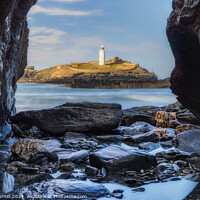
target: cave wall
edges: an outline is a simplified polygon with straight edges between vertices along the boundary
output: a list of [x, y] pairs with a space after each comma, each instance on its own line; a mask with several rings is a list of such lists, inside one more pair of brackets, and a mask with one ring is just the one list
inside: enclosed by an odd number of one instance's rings
[[196, 117], [200, 120], [200, 0], [173, 0], [172, 7], [173, 5], [173, 10], [168, 20], [167, 29], [167, 34], [169, 42], [175, 58], [175, 67], [172, 73], [171, 78], [171, 88], [174, 94], [178, 95], [178, 101], [180, 102], [194, 113]]
[[27, 21], [26, 16], [31, 7], [35, 4], [37, 0], [0, 0], [0, 132], [2, 134], [5, 123], [9, 116], [15, 113], [15, 92], [17, 87], [16, 84], [17, 80], [23, 75], [24, 69], [27, 64], [27, 59], [28, 37], [29, 31], [27, 25]]

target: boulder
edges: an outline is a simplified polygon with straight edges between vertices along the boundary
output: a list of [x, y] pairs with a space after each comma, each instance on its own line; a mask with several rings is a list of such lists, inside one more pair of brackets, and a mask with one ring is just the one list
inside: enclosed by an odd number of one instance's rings
[[133, 123], [130, 127], [124, 126], [117, 127], [119, 128], [115, 130], [121, 134], [130, 135], [136, 135], [146, 133], [151, 131], [157, 128], [145, 122], [137, 122]]
[[198, 126], [190, 124], [182, 124], [178, 126], [177, 126], [175, 130], [175, 134], [177, 135], [183, 132], [190, 130], [200, 130], [200, 126]]
[[184, 123], [188, 123], [196, 125], [200, 125], [200, 122], [196, 116], [190, 112], [186, 111], [187, 112], [179, 113], [177, 114], [177, 118], [179, 122]]
[[179, 149], [183, 151], [190, 152], [195, 152], [200, 154], [200, 130], [190, 130], [179, 134], [178, 136], [177, 134], [178, 148]]
[[200, 17], [199, 13], [200, 5], [200, 1], [196, 0], [189, 0], [191, 1], [183, 0], [173, 0], [173, 10], [168, 20], [167, 29], [167, 34], [170, 45], [175, 58], [175, 62], [176, 66], [172, 73], [170, 83], [171, 81], [171, 88], [173, 93], [178, 96], [178, 101], [186, 107], [200, 120], [200, 84], [199, 78], [200, 79], [199, 69], [200, 63], [199, 54], [200, 56], [200, 44], [199, 40], [200, 22]]
[[59, 168], [60, 171], [65, 172], [72, 172], [75, 168], [75, 164], [71, 163], [65, 163], [67, 164], [62, 164]]
[[61, 163], [72, 162], [76, 162], [74, 161], [86, 159], [89, 155], [89, 152], [86, 150], [80, 150], [82, 151], [78, 151], [68, 154], [65, 155], [64, 153], [62, 158], [60, 158]]
[[144, 134], [135, 135], [130, 138], [128, 138], [124, 141], [128, 141], [136, 143], [150, 142], [154, 142], [159, 140], [159, 136], [155, 133], [153, 132], [149, 132]]
[[104, 133], [112, 130], [118, 127], [120, 123], [122, 118], [122, 114], [121, 105], [117, 104], [112, 104], [94, 103], [85, 102], [81, 103], [68, 103], [51, 109], [47, 109], [35, 111], [31, 111], [23, 112], [19, 113], [10, 119], [14, 123], [21, 123], [34, 125], [43, 131], [52, 135], [63, 134], [66, 132], [77, 132], [90, 133], [97, 132]]
[[95, 137], [98, 141], [103, 142], [120, 142], [125, 138], [123, 136], [119, 135], [104, 135], [102, 136], [97, 136]]
[[157, 165], [157, 162], [155, 157], [145, 152], [137, 150], [128, 150], [120, 146], [114, 145], [112, 145], [94, 153], [89, 156], [90, 160], [90, 165], [94, 167], [99, 168], [105, 167], [107, 171], [112, 173], [113, 172], [124, 170], [133, 170], [138, 171], [142, 169], [147, 169]]
[[25, 140], [20, 140], [14, 144], [11, 148], [12, 153], [13, 153], [19, 156], [19, 157], [28, 161], [30, 158], [32, 156], [40, 152], [45, 152], [47, 151], [46, 144], [43, 140], [29, 139], [23, 139]]
[[155, 118], [156, 122], [156, 127], [166, 128], [171, 126], [171, 121], [177, 120], [176, 119], [176, 113], [174, 112], [168, 112], [162, 111], [158, 111], [156, 114]]
[[143, 150], [152, 151], [156, 149], [161, 147], [162, 146], [158, 143], [149, 142], [145, 142], [140, 144], [139, 143], [138, 148]]
[[7, 171], [12, 172], [10, 173], [15, 172], [19, 172], [21, 168], [26, 167], [26, 164], [18, 161], [15, 161], [11, 163], [7, 166]]
[[100, 198], [110, 194], [110, 192], [104, 186], [100, 184], [87, 181], [81, 181], [73, 179], [55, 179], [51, 180], [43, 181], [39, 183], [35, 183], [31, 185], [23, 187], [14, 191], [13, 194], [16, 195], [22, 196], [24, 197], [18, 199], [27, 199], [28, 196], [33, 198], [30, 199], [36, 199], [33, 197], [42, 197], [38, 199], [45, 200], [64, 199], [68, 200], [73, 198], [74, 199], [78, 199], [81, 195], [83, 199], [87, 200]]
[[177, 172], [178, 173], [180, 172], [180, 168], [175, 164], [166, 163], [163, 163], [159, 164], [156, 168], [156, 172], [158, 179], [163, 180], [161, 179], [165, 179], [175, 176], [177, 176]]
[[94, 167], [90, 166], [86, 166], [85, 171], [85, 173], [89, 176], [97, 175], [98, 171], [98, 169]]
[[128, 109], [123, 110], [123, 118], [121, 126], [129, 126], [134, 123], [138, 121], [141, 121], [146, 122], [154, 126], [155, 124], [156, 126], [156, 122], [154, 118], [156, 114], [157, 111], [160, 111], [164, 109], [159, 107], [153, 106], [143, 106], [141, 107], [135, 107]]

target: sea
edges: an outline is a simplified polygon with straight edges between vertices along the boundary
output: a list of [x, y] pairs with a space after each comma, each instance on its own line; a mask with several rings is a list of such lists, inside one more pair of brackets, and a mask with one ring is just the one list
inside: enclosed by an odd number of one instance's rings
[[18, 112], [29, 110], [36, 110], [40, 109], [51, 108], [55, 106], [61, 105], [67, 102], [84, 102], [82, 101], [90, 102], [113, 103], [121, 104], [123, 109], [131, 108], [138, 106], [164, 106], [176, 102], [176, 97], [169, 88], [155, 89], [96, 89], [74, 88], [69, 88], [62, 85], [51, 84], [41, 83], [17, 83], [16, 100], [16, 107]]

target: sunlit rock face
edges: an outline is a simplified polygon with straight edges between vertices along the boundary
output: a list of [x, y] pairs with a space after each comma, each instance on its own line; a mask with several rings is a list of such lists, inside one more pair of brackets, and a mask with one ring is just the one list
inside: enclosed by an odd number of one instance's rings
[[168, 20], [167, 30], [167, 34], [175, 59], [175, 68], [172, 73], [171, 78], [171, 88], [174, 94], [178, 95], [178, 100], [195, 114], [198, 119], [200, 119], [200, 56], [200, 0], [173, 0], [173, 10]]
[[27, 23], [26, 16], [31, 6], [35, 4], [37, 0], [1, 0], [0, 3], [0, 131], [1, 133], [5, 122], [11, 114], [15, 114], [15, 99], [16, 83], [19, 78], [23, 75], [24, 69], [27, 64], [27, 58], [28, 36], [29, 30], [28, 32]]

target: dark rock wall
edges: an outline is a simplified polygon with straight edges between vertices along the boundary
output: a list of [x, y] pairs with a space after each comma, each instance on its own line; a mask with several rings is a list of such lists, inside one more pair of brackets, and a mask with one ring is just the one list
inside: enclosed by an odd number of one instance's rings
[[16, 83], [19, 78], [23, 75], [24, 69], [27, 64], [28, 35], [29, 31], [27, 27], [27, 23], [26, 16], [31, 6], [35, 4], [37, 0], [1, 0], [0, 3], [0, 133], [6, 121], [10, 115], [15, 113], [15, 99]]
[[194, 113], [199, 120], [200, 118], [200, 41], [200, 0], [173, 0], [173, 10], [168, 20], [167, 31], [167, 35], [176, 61], [175, 68], [172, 73], [171, 78], [171, 88], [174, 94], [178, 96], [179, 103], [180, 102]]

